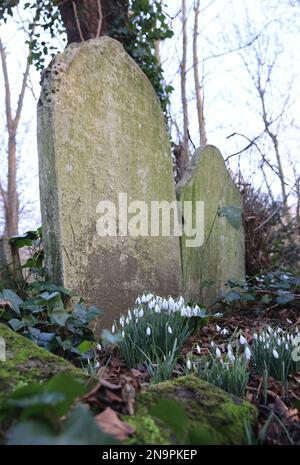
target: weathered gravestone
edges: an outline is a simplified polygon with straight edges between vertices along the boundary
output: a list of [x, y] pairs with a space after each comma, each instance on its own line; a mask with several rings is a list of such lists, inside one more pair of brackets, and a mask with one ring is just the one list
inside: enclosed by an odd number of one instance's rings
[[119, 312], [132, 305], [135, 297], [144, 290], [151, 290], [163, 294], [179, 295], [181, 284], [180, 246], [178, 237], [133, 237], [124, 235], [124, 226], [119, 227], [119, 237], [101, 237], [97, 232], [97, 221], [103, 212], [97, 206], [100, 201], [112, 201], [118, 210], [119, 193], [126, 193], [129, 201], [164, 201], [171, 202], [176, 200], [172, 174], [172, 166], [169, 141], [161, 108], [150, 82], [118, 42], [108, 37], [104, 37], [79, 44], [73, 44], [54, 59], [44, 74], [41, 95], [38, 105], [38, 142], [41, 204], [46, 266], [50, 279], [78, 292], [90, 302], [107, 310], [100, 326], [108, 326]]
[[218, 149], [209, 145], [196, 151], [183, 178], [177, 185], [177, 195], [181, 202], [190, 201], [193, 205], [193, 219], [195, 223], [196, 201], [204, 202], [204, 217], [202, 223], [204, 227], [204, 235], [201, 247], [187, 247], [188, 239], [183, 234], [181, 242], [183, 280], [183, 286], [186, 298], [198, 300], [206, 305], [210, 305], [217, 299], [224, 287], [225, 281], [229, 279], [245, 279], [245, 271], [244, 231], [241, 220], [242, 204], [242, 198], [227, 169], [223, 158]]

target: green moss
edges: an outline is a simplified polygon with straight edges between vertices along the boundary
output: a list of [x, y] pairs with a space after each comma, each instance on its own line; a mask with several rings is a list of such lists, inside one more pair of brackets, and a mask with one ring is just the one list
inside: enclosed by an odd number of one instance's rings
[[[195, 435], [199, 438], [203, 437], [203, 442], [213, 444], [244, 444], [244, 426], [245, 420], [255, 421], [256, 415], [256, 409], [249, 403], [233, 397], [216, 387], [193, 376], [185, 376], [172, 381], [168, 381], [152, 386], [146, 391], [141, 393], [137, 398], [136, 415], [132, 423], [137, 429], [132, 443], [141, 444], [153, 444], [153, 440], [158, 444], [174, 443], [173, 437], [167, 428], [149, 415], [149, 409], [162, 399], [174, 399], [183, 406], [187, 413], [188, 419], [188, 435]], [[159, 431], [155, 430], [153, 425], [152, 420]]]
[[134, 427], [136, 432], [133, 438], [130, 438], [125, 444], [142, 444], [155, 445], [159, 444], [161, 445], [165, 445], [169, 443], [168, 435], [164, 431], [162, 435], [161, 428], [157, 424], [153, 418], [148, 414], [147, 410], [142, 407], [140, 407], [137, 414], [134, 416], [129, 416], [123, 417], [124, 421]]
[[6, 348], [6, 361], [0, 361], [0, 414], [1, 408], [4, 404], [6, 396], [19, 385], [24, 384], [28, 384], [32, 382], [42, 382], [46, 381], [56, 374], [62, 372], [67, 372], [81, 378], [86, 378], [85, 374], [81, 370], [76, 368], [64, 359], [56, 356], [44, 349], [40, 347], [25, 337], [21, 336], [4, 325], [0, 323], [0, 337], [4, 339]]

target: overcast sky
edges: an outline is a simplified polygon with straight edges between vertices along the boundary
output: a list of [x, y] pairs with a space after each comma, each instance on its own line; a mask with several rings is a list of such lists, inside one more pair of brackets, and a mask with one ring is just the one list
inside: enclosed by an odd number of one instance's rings
[[[260, 108], [248, 73], [238, 52], [226, 53], [247, 43], [250, 38], [260, 34], [260, 38], [255, 42], [267, 65], [273, 57], [278, 55], [267, 103], [275, 117], [281, 110], [282, 102], [290, 95], [288, 111], [280, 121], [280, 142], [284, 157], [284, 167], [290, 186], [293, 186], [293, 171], [291, 167], [291, 159], [300, 173], [297, 161], [300, 137], [299, 104], [299, 87], [300, 61], [298, 57], [300, 48], [300, 33], [299, 8], [290, 8], [288, 0], [201, 0], [199, 45], [200, 73], [204, 90], [208, 142], [218, 146], [225, 158], [246, 146], [247, 142], [245, 138], [236, 136], [227, 139], [233, 133], [239, 133], [251, 139], [259, 134], [263, 128], [259, 115]], [[39, 94], [39, 73], [32, 68], [30, 87], [27, 91], [19, 141], [19, 158], [22, 195], [29, 213], [22, 216], [20, 231], [31, 229], [40, 224], [38, 200], [38, 166], [36, 144], [36, 100]], [[180, 127], [182, 126], [179, 68], [181, 56], [181, 31], [180, 0], [166, 1], [166, 11], [173, 20], [170, 19], [175, 34], [173, 38], [163, 43], [161, 50], [166, 82], [172, 84], [175, 90], [171, 98], [171, 110]], [[9, 69], [13, 99], [16, 104], [25, 57], [24, 33], [20, 30], [20, 23], [11, 22], [5, 26], [1, 26], [1, 38], [7, 47]], [[240, 159], [233, 157], [230, 161], [230, 166], [235, 172], [239, 161], [246, 180], [251, 180], [258, 187], [262, 184], [262, 178], [260, 166], [261, 158], [256, 149], [250, 154], [245, 152]], [[195, 146], [199, 145], [196, 108], [194, 101], [194, 92], [193, 69], [187, 73], [188, 80], [190, 132]], [[0, 175], [3, 180], [6, 134], [5, 129], [3, 79], [0, 75], [0, 126], [1, 130], [0, 165]], [[188, 8], [189, 68], [192, 63], [193, 0], [187, 0]], [[276, 194], [280, 194], [280, 185], [277, 177], [270, 170], [266, 172]], [[249, 47], [240, 50], [249, 60], [250, 64], [253, 60], [253, 48]], [[268, 145], [263, 144], [264, 151], [270, 161], [274, 161], [274, 156]], [[61, 38], [57, 47], [64, 48]]]

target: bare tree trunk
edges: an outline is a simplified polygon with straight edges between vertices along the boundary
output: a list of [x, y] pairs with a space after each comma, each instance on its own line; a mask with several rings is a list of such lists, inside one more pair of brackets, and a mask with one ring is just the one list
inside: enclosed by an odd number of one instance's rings
[[[5, 104], [6, 122], [8, 134], [7, 159], [7, 189], [5, 190], [0, 181], [0, 193], [3, 199], [5, 214], [5, 223], [4, 236], [9, 237], [18, 234], [19, 210], [19, 201], [17, 187], [17, 170], [16, 143], [17, 133], [21, 116], [30, 66], [30, 62], [28, 57], [23, 77], [21, 88], [18, 99], [15, 115], [13, 116], [11, 100], [11, 95], [8, 70], [5, 50], [0, 38], [0, 51], [5, 92]], [[29, 42], [31, 42], [34, 29], [32, 29], [29, 39]]]
[[183, 148], [185, 164], [185, 168], [187, 166], [189, 158], [189, 127], [188, 110], [188, 106], [186, 86], [186, 79], [187, 57], [187, 23], [186, 4], [186, 0], [182, 0], [182, 59], [180, 69], [181, 67], [181, 96], [182, 100], [183, 122]]
[[129, 20], [128, 16], [129, 0], [117, 0], [112, 2], [111, 0], [70, 0], [62, 2], [59, 6], [60, 11], [63, 22], [66, 28], [68, 43], [79, 42], [99, 37], [105, 35], [111, 36], [122, 41], [122, 37], [117, 37], [116, 31], [122, 27], [127, 29]]
[[18, 234], [19, 212], [19, 202], [17, 188], [17, 170], [16, 147], [16, 132], [14, 128], [9, 132], [8, 151], [8, 165], [7, 188], [7, 193], [6, 197], [7, 205], [5, 211], [5, 236], [10, 237], [14, 235]]
[[204, 107], [203, 90], [200, 84], [199, 71], [198, 48], [198, 36], [199, 32], [198, 27], [200, 7], [200, 0], [195, 0], [194, 7], [194, 20], [193, 43], [193, 63], [194, 75], [195, 89], [197, 109], [198, 119], [199, 132], [200, 136], [200, 145], [206, 145], [207, 143], [206, 129], [205, 124], [204, 111]]

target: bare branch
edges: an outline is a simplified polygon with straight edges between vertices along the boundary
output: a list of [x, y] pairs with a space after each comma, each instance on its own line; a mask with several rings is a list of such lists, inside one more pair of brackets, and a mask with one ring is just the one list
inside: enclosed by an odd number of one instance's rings
[[77, 28], [81, 41], [84, 42], [84, 40], [85, 40], [82, 32], [78, 15], [77, 8], [75, 1], [72, 1], [72, 4], [74, 15]]
[[5, 50], [2, 41], [0, 37], [0, 51], [4, 81], [5, 89], [5, 103], [6, 119], [8, 131], [10, 132], [12, 128], [12, 118], [11, 101], [11, 97], [9, 81]]
[[97, 0], [98, 11], [99, 15], [98, 25], [97, 29], [96, 38], [99, 38], [100, 36], [102, 26], [103, 18], [103, 14], [102, 9], [101, 0]]

